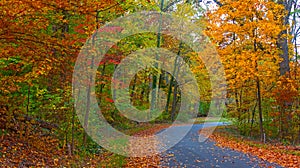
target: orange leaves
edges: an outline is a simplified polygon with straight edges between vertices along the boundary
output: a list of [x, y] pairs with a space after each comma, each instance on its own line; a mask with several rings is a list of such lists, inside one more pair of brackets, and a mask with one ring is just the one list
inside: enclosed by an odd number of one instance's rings
[[288, 78], [284, 76], [281, 76], [277, 82], [277, 85], [275, 90], [274, 91], [274, 95], [277, 101], [277, 103], [283, 107], [287, 107], [285, 106], [289, 105], [285, 103], [292, 103], [299, 95], [297, 88], [299, 87], [295, 80]]
[[224, 0], [218, 9], [207, 14], [207, 23], [208, 27], [206, 33], [212, 40], [216, 44], [218, 52], [224, 66], [229, 90], [228, 95], [230, 98], [235, 99], [235, 105], [237, 110], [233, 113], [239, 112], [235, 116], [240, 118], [245, 112], [255, 110], [254, 106], [257, 99], [257, 95], [258, 89], [262, 96], [263, 94], [262, 100], [266, 99], [271, 97], [270, 90], [273, 89], [279, 75], [280, 50], [277, 46], [277, 36], [285, 27], [282, 22], [284, 11], [283, 7], [271, 1], [262, 1], [252, 0], [246, 1]]
[[[284, 167], [298, 168], [299, 167], [300, 157], [299, 149], [291, 146], [288, 147], [280, 145], [268, 144], [262, 144], [258, 142], [242, 139], [244, 138], [237, 138], [233, 135], [222, 128], [217, 128], [217, 131], [212, 135], [209, 137], [212, 139], [217, 143], [216, 145], [218, 146], [231, 148], [231, 149], [245, 153], [251, 154], [260, 158], [266, 160], [270, 162], [276, 163]], [[210, 128], [204, 128], [209, 132], [207, 129], [212, 129]], [[204, 132], [205, 133], [206, 132], [202, 130], [202, 132]]]
[[40, 135], [34, 136], [28, 136], [25, 143], [18, 135], [14, 133], [10, 133], [10, 135], [5, 135], [0, 138], [1, 144], [0, 142], [0, 147], [2, 155], [0, 158], [0, 167], [10, 166], [9, 167], [21, 166], [25, 167], [34, 166], [42, 167], [47, 166], [54, 166], [53, 156], [62, 154], [62, 150], [59, 150], [55, 147], [58, 145], [56, 141], [48, 137], [40, 137]]
[[[135, 167], [139, 168], [146, 167], [159, 167], [160, 163], [160, 157], [158, 154], [156, 155], [144, 157], [135, 157], [127, 158], [127, 163], [126, 163], [125, 167]], [[162, 125], [153, 126], [149, 129], [144, 130], [134, 134], [136, 136], [140, 136], [145, 137], [150, 136], [163, 129], [169, 127], [169, 125], [160, 124]], [[141, 144], [140, 146], [141, 148], [145, 147], [145, 145]], [[156, 145], [151, 146], [155, 149]], [[132, 144], [135, 146], [138, 144]], [[140, 149], [143, 150], [145, 149]]]

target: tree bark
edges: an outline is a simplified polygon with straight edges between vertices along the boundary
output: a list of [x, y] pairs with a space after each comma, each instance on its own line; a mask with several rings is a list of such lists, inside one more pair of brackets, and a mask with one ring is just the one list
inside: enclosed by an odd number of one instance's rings
[[[287, 29], [286, 29], [282, 31], [281, 32], [278, 36], [277, 45], [278, 48], [282, 50], [282, 52], [279, 56], [283, 59], [281, 63], [280, 64], [280, 74], [281, 76], [285, 75], [289, 75], [290, 70], [289, 61], [288, 42], [288, 40], [287, 35], [289, 34]], [[287, 12], [286, 17], [285, 15], [282, 21], [283, 25], [288, 25], [289, 23], [289, 17], [291, 12], [292, 6], [292, 0], [278, 0], [277, 3], [283, 5], [285, 9]]]
[[[155, 109], [156, 109], [157, 103], [157, 97], [159, 88], [160, 72], [158, 75], [154, 74], [153, 77], [152, 89], [154, 89], [156, 90], [152, 92], [150, 108], [150, 118], [151, 116], [151, 111]], [[157, 48], [160, 48], [161, 46], [161, 41], [162, 33], [161, 35], [162, 19], [162, 15], [160, 16], [158, 32], [157, 37]], [[160, 9], [163, 10], [164, 2], [164, 0], [161, 0]], [[155, 68], [159, 69], [158, 64], [156, 62], [155, 64]], [[156, 54], [156, 60], [158, 60], [159, 56], [160, 55]], [[158, 70], [158, 71], [159, 72], [161, 70]]]
[[[89, 79], [87, 89], [87, 101], [85, 115], [84, 122], [83, 126], [85, 130], [86, 131], [88, 127], [89, 115], [90, 111], [90, 107], [91, 99], [90, 101], [91, 91], [91, 85], [92, 85], [94, 81], [93, 82], [93, 77], [94, 76], [90, 75], [88, 81]], [[95, 15], [96, 22], [96, 26], [97, 30], [99, 28], [98, 25], [99, 13], [101, 12], [97, 11], [96, 12], [96, 17]], [[87, 138], [87, 134], [88, 133], [84, 132], [83, 139], [83, 146], [87, 145], [86, 144]], [[94, 56], [92, 56], [91, 61], [90, 69], [93, 69], [94, 67]], [[92, 39], [92, 43], [94, 46], [95, 40], [96, 34], [97, 33], [93, 34]]]
[[172, 107], [171, 114], [171, 118], [172, 122], [174, 122], [176, 109], [177, 99], [177, 93], [178, 87], [176, 86], [174, 86], [173, 98]]
[[[168, 112], [169, 105], [170, 103], [170, 99], [172, 91], [172, 89], [174, 82], [174, 76], [177, 72], [176, 73], [177, 67], [177, 63], [179, 55], [180, 57], [182, 47], [182, 43], [179, 44], [179, 48], [174, 64], [173, 74], [172, 74], [169, 86], [167, 98], [167, 102], [166, 104], [165, 111]], [[175, 88], [174, 91], [175, 93]]]
[[261, 91], [259, 78], [257, 78], [257, 94], [258, 104], [259, 116], [259, 120], [260, 132], [261, 142], [264, 142], [264, 136], [263, 121], [262, 107], [261, 96]]

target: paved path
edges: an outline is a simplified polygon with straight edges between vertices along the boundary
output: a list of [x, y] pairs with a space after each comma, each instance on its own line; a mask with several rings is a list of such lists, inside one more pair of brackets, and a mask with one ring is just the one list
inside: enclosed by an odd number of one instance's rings
[[[163, 153], [162, 163], [161, 167], [185, 167], [189, 168], [198, 167], [210, 168], [210, 167], [233, 168], [264, 167], [281, 167], [271, 163], [262, 160], [256, 157], [239, 152], [226, 148], [222, 148], [215, 146], [215, 143], [209, 140], [201, 143], [198, 141], [199, 137], [198, 132], [203, 126], [203, 124], [198, 124], [193, 126], [189, 133], [177, 144], [175, 146]], [[180, 132], [186, 126], [177, 126], [171, 128], [174, 129], [174, 136]], [[211, 123], [207, 126], [215, 126], [220, 123]]]

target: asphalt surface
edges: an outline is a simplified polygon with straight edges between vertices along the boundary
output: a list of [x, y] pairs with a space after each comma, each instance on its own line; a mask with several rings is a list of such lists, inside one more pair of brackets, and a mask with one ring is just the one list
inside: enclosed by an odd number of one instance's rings
[[[209, 139], [203, 142], [199, 142], [199, 136], [198, 131], [203, 128], [203, 124], [195, 124], [183, 139], [173, 147], [166, 151], [162, 154], [161, 167], [185, 167], [189, 168], [200, 167], [208, 168], [212, 167], [231, 168], [241, 168], [264, 167], [281, 167], [275, 164], [267, 162], [256, 157], [251, 155], [238, 152], [228, 148], [223, 148], [215, 146], [215, 143], [210, 140]], [[184, 130], [186, 126], [177, 126], [170, 129], [174, 129], [168, 138], [171, 138], [173, 133], [174, 138], [179, 135], [182, 130]], [[223, 123], [211, 123], [205, 127], [220, 125]]]

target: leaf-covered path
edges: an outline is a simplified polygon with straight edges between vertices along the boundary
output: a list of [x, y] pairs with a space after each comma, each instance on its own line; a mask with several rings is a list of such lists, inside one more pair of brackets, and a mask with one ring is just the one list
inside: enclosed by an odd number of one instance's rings
[[[203, 124], [195, 124], [192, 128], [188, 134], [177, 144], [173, 147], [162, 154], [162, 158], [161, 165], [163, 167], [217, 167], [232, 168], [237, 167], [241, 168], [254, 167], [281, 167], [275, 164], [265, 161], [253, 156], [239, 152], [226, 148], [222, 148], [215, 146], [215, 143], [209, 140], [201, 143], [199, 141], [199, 136], [198, 131], [203, 128]], [[179, 133], [185, 126], [177, 126], [171, 128], [177, 130], [173, 132]], [[211, 123], [207, 126], [216, 126], [220, 123]]]

